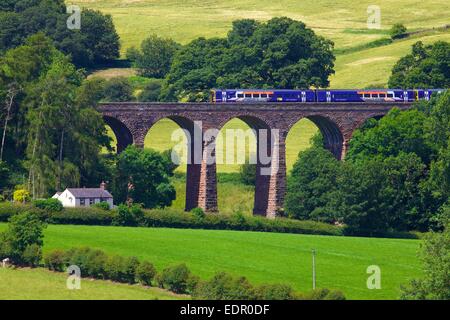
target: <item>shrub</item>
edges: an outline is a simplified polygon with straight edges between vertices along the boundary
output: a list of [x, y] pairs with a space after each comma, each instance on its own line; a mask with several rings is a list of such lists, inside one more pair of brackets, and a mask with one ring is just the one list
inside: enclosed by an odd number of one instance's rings
[[242, 165], [241, 164], [239, 173], [240, 181], [241, 182], [247, 185], [251, 185], [254, 186], [256, 182], [256, 169], [257, 171], [256, 164], [254, 164], [246, 163]]
[[154, 267], [151, 263], [147, 261], [143, 261], [136, 269], [136, 281], [144, 285], [150, 286], [154, 277], [155, 277], [156, 273], [156, 271]]
[[41, 257], [40, 248], [43, 244], [43, 230], [45, 226], [35, 214], [25, 212], [11, 217], [9, 221], [8, 228], [2, 236], [3, 249], [1, 250], [10, 257], [13, 263], [21, 265], [23, 264], [32, 266], [36, 263], [36, 259], [39, 258], [37, 262], [38, 263]]
[[90, 207], [92, 207], [100, 209], [107, 211], [110, 210], [110, 206], [109, 206], [108, 202], [102, 201], [103, 202], [95, 203], [95, 204]]
[[134, 257], [126, 258], [116, 255], [111, 257], [106, 261], [105, 268], [106, 274], [108, 278], [114, 281], [128, 283], [135, 283], [135, 271], [139, 264], [138, 260]]
[[83, 208], [66, 208], [60, 212], [55, 212], [51, 213], [49, 220], [50, 223], [59, 224], [92, 225], [111, 225], [114, 218], [116, 214], [114, 211], [106, 211], [101, 209], [90, 207]]
[[196, 219], [199, 220], [203, 220], [205, 217], [206, 216], [205, 213], [202, 208], [197, 207], [197, 208], [192, 209], [191, 212]]
[[176, 293], [187, 293], [187, 285], [190, 274], [189, 270], [185, 264], [179, 264], [179, 265], [168, 267], [164, 269], [158, 278], [158, 282], [160, 286]]
[[30, 201], [30, 194], [27, 190], [23, 189], [19, 189], [15, 191], [14, 190], [13, 197], [14, 202], [25, 203]]
[[335, 290], [330, 290], [326, 288], [320, 288], [314, 290], [307, 294], [305, 294], [299, 297], [302, 300], [345, 300], [345, 296], [344, 295], [341, 291]]
[[135, 205], [134, 205], [130, 208], [126, 205], [125, 204], [121, 204], [118, 208], [117, 213], [113, 220], [113, 224], [115, 225], [126, 226], [137, 226], [139, 221], [142, 220], [143, 213], [141, 208]]
[[256, 288], [256, 294], [257, 300], [291, 300], [295, 299], [295, 295], [293, 290], [290, 286], [282, 284], [273, 284], [267, 285], [260, 286]]
[[230, 275], [224, 272], [219, 272], [211, 280], [202, 282], [199, 283], [194, 291], [193, 295], [196, 299], [215, 300], [252, 300], [256, 298], [253, 286], [244, 277], [234, 278]]
[[407, 36], [407, 29], [403, 24], [397, 23], [392, 26], [390, 30], [390, 34], [392, 39], [398, 39], [403, 38]]
[[86, 253], [87, 255], [85, 267], [84, 271], [86, 275], [96, 278], [102, 279], [107, 278], [105, 268], [108, 257], [103, 251], [99, 250], [95, 250], [91, 249]]
[[60, 250], [53, 250], [45, 255], [44, 258], [44, 264], [49, 270], [63, 272], [65, 269], [66, 254], [64, 251]]
[[51, 198], [52, 199], [37, 200], [33, 201], [33, 205], [38, 208], [40, 209], [49, 211], [54, 212], [59, 212], [63, 210], [63, 206], [61, 202], [59, 200]]
[[25, 249], [22, 254], [22, 263], [27, 266], [31, 267], [35, 267], [39, 266], [39, 264], [42, 258], [42, 252], [41, 247], [38, 243], [34, 243], [25, 247]]

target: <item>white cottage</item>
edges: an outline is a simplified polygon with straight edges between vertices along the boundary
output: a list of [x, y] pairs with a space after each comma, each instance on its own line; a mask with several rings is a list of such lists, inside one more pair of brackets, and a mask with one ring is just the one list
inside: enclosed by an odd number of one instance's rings
[[106, 189], [106, 184], [102, 182], [99, 188], [68, 188], [63, 192], [59, 192], [55, 194], [52, 198], [58, 199], [62, 203], [63, 207], [88, 207], [96, 203], [103, 202], [107, 202], [112, 210], [114, 205], [113, 202], [113, 197]]

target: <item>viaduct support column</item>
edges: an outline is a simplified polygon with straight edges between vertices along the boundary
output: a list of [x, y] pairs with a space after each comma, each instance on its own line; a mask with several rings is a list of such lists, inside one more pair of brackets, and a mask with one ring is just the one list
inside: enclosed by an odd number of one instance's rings
[[268, 201], [266, 216], [268, 218], [275, 218], [283, 208], [286, 189], [286, 147], [285, 143], [286, 137], [286, 133], [280, 131], [278, 135], [272, 136], [272, 154], [270, 178], [269, 186]]
[[213, 135], [207, 133], [207, 128], [204, 128], [203, 133], [203, 146], [200, 169], [199, 189], [198, 196], [198, 207], [202, 208], [206, 212], [218, 212], [217, 195], [217, 188], [216, 165], [215, 149], [216, 137], [218, 133], [218, 129], [211, 129], [216, 130]]

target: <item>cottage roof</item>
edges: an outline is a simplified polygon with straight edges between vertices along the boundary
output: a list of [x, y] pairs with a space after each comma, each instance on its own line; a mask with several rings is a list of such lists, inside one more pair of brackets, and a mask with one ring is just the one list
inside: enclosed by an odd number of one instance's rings
[[69, 188], [67, 189], [74, 197], [79, 198], [113, 198], [113, 197], [108, 191], [101, 188]]

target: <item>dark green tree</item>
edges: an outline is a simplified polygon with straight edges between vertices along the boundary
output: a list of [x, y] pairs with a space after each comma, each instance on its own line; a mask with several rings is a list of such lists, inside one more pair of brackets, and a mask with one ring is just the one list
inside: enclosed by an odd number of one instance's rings
[[397, 39], [404, 38], [406, 35], [407, 29], [404, 25], [400, 23], [397, 23], [393, 25], [390, 30], [390, 35], [392, 39]]
[[143, 204], [145, 208], [165, 207], [170, 205], [175, 198], [176, 195], [174, 187], [170, 183], [169, 176], [173, 174], [167, 160], [159, 153], [150, 149], [140, 149], [134, 146], [130, 146], [118, 156], [114, 181], [114, 195], [118, 202], [131, 202]]
[[128, 79], [124, 77], [116, 77], [118, 78], [113, 78], [109, 80], [104, 83], [103, 88], [102, 100], [109, 102], [120, 102], [133, 101], [134, 99], [133, 92], [133, 88]]
[[424, 45], [419, 41], [412, 46], [412, 52], [399, 60], [392, 69], [392, 73], [389, 79], [388, 86], [391, 88], [448, 88], [450, 85], [450, 45], [448, 42], [438, 41], [431, 45]]
[[211, 39], [198, 38], [182, 48], [175, 56], [172, 66], [168, 74], [162, 96], [166, 100], [173, 99], [195, 101], [202, 101], [207, 99], [209, 89], [216, 87], [264, 87], [293, 88], [326, 87], [329, 83], [328, 77], [333, 74], [334, 58], [332, 51], [333, 43], [317, 35], [301, 22], [284, 17], [274, 18], [265, 23], [259, 23], [249, 19], [235, 21], [226, 39], [215, 38]]
[[181, 49], [181, 45], [180, 45], [171, 39], [161, 38], [156, 35], [153, 35], [142, 41], [140, 51], [135, 48], [131, 48], [127, 53], [127, 58], [133, 62], [135, 67], [138, 69], [139, 74], [146, 77], [159, 78], [164, 78], [170, 68], [174, 56], [177, 50]]

